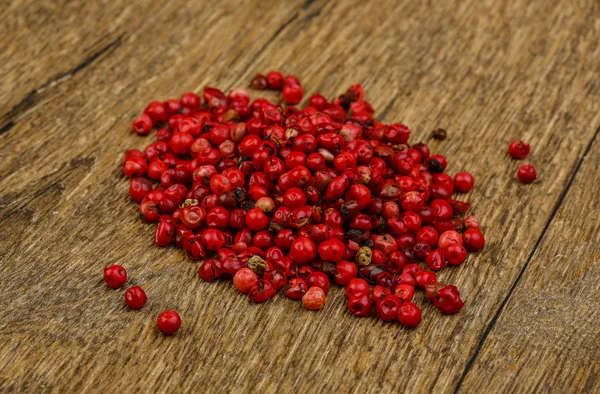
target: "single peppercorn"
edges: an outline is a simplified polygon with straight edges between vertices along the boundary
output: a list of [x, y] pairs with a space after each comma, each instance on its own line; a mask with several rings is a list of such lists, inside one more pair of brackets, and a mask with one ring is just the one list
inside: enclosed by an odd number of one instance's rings
[[284, 84], [284, 78], [281, 72], [277, 71], [271, 71], [266, 75], [267, 83], [269, 89], [278, 90], [282, 89], [282, 88]]
[[266, 77], [262, 74], [258, 74], [252, 79], [251, 84], [252, 88], [260, 90], [262, 90], [266, 89], [268, 85], [268, 81]]
[[143, 308], [146, 303], [148, 297], [141, 287], [137, 286], [131, 286], [125, 293], [125, 299], [126, 303], [130, 308], [135, 309], [139, 309]]
[[148, 135], [152, 129], [153, 125], [152, 120], [148, 114], [142, 114], [132, 122], [132, 130], [137, 134], [141, 136]]
[[326, 300], [326, 296], [324, 291], [320, 287], [314, 286], [309, 288], [307, 292], [302, 296], [302, 303], [304, 307], [310, 310], [317, 310], [321, 309], [324, 305]]
[[290, 250], [290, 256], [293, 260], [299, 264], [303, 264], [307, 263], [311, 261], [316, 257], [317, 253], [317, 248], [313, 241], [306, 237], [302, 237], [293, 241]]
[[105, 281], [109, 287], [116, 289], [122, 287], [126, 283], [127, 279], [127, 273], [125, 269], [121, 266], [116, 264], [111, 266], [104, 269], [104, 277]]
[[242, 268], [237, 271], [233, 278], [234, 285], [240, 292], [244, 293], [248, 293], [254, 285], [259, 280], [258, 275], [249, 268]]
[[469, 251], [473, 252], [481, 250], [485, 244], [485, 239], [483, 234], [479, 230], [475, 229], [468, 229], [463, 234], [463, 244], [465, 248]]
[[158, 327], [160, 331], [167, 335], [172, 335], [176, 333], [179, 329], [181, 325], [181, 319], [179, 314], [175, 311], [171, 310], [167, 310], [158, 315], [157, 322]]
[[447, 131], [439, 127], [436, 127], [432, 132], [432, 136], [434, 139], [442, 141], [446, 139], [447, 137]]
[[403, 302], [397, 297], [393, 295], [387, 295], [377, 302], [376, 307], [376, 312], [379, 318], [385, 321], [390, 321], [395, 320], [398, 316], [398, 312]]
[[367, 293], [360, 293], [351, 296], [348, 301], [348, 308], [355, 316], [362, 317], [366, 317], [370, 316], [372, 309], [372, 303], [371, 299]]
[[300, 300], [308, 290], [308, 286], [303, 278], [291, 278], [284, 288], [284, 294], [288, 297], [294, 300]]
[[470, 191], [474, 186], [474, 178], [470, 173], [466, 172], [460, 172], [455, 175], [454, 180], [454, 188], [458, 191], [462, 193], [466, 193]]
[[358, 251], [356, 255], [356, 263], [360, 266], [365, 266], [370, 264], [371, 263], [372, 255], [372, 249], [366, 246], [362, 246]]
[[252, 286], [249, 292], [249, 299], [256, 303], [262, 303], [275, 296], [276, 290], [271, 281], [266, 279], [260, 279]]
[[524, 165], [519, 168], [519, 169], [517, 173], [517, 176], [520, 182], [525, 184], [529, 184], [534, 182], [537, 176], [535, 168], [531, 165]]
[[326, 294], [329, 290], [330, 282], [328, 276], [322, 272], [312, 272], [306, 279], [306, 282], [309, 288], [314, 287], [318, 287], [322, 289]]
[[415, 304], [411, 302], [404, 302], [400, 307], [398, 311], [398, 319], [400, 323], [409, 328], [413, 328], [418, 326], [422, 319], [421, 311], [419, 307]]
[[508, 152], [511, 157], [516, 160], [523, 160], [529, 155], [530, 151], [530, 145], [522, 141], [514, 141], [510, 143], [508, 148]]
[[394, 288], [393, 292], [395, 296], [404, 301], [412, 301], [412, 300], [414, 293], [414, 286], [404, 283], [400, 283]]

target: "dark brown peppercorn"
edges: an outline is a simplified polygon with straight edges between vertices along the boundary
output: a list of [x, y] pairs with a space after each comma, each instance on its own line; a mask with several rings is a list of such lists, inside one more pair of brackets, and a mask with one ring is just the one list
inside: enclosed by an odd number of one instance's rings
[[255, 89], [261, 90], [265, 90], [267, 88], [268, 84], [267, 78], [263, 75], [262, 74], [258, 74], [252, 79], [251, 84], [251, 86]]
[[427, 162], [427, 165], [431, 173], [442, 173], [444, 170], [444, 168], [440, 161], [434, 158], [430, 158]]
[[443, 141], [444, 140], [447, 138], [447, 131], [443, 129], [438, 127], [434, 129], [432, 133], [432, 137], [437, 140]]

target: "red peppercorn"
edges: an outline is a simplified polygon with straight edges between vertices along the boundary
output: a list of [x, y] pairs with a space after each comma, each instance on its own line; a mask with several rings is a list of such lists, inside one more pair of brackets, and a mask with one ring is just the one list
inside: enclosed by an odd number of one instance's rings
[[129, 193], [132, 199], [137, 202], [141, 202], [152, 190], [152, 183], [148, 180], [144, 178], [132, 178], [130, 185]]
[[[330, 278], [345, 287], [349, 309], [358, 316], [369, 316], [374, 305], [379, 316], [386, 320], [397, 318], [405, 325], [414, 326], [421, 320], [420, 310], [411, 302], [415, 285], [425, 289], [428, 297], [441, 310], [449, 314], [463, 306], [452, 289], [440, 292], [445, 285], [438, 283], [433, 272], [423, 270], [415, 261], [423, 261], [433, 270], [464, 262], [468, 251], [480, 250], [485, 242], [476, 217], [461, 218], [471, 203], [453, 200], [452, 193], [470, 191], [474, 183], [471, 173], [457, 173], [454, 178], [444, 173], [448, 162], [442, 154], [432, 154], [425, 144], [407, 145], [410, 129], [402, 124], [383, 125], [375, 120], [373, 106], [365, 100], [363, 86], [353, 85], [338, 99], [330, 102], [320, 94], [311, 95], [307, 108], [282, 107], [262, 98], [252, 101], [246, 89], [238, 88], [226, 93], [208, 86], [203, 91], [205, 105], [196, 93], [186, 93], [178, 100], [152, 101], [132, 126], [135, 132], [147, 134], [157, 126], [156, 140], [143, 151], [128, 150], [122, 163], [124, 175], [131, 178], [129, 192], [132, 199], [139, 203], [140, 217], [147, 222], [157, 222], [154, 241], [160, 245], [173, 244], [184, 249], [193, 260], [209, 257], [197, 271], [206, 282], [224, 275], [233, 276], [234, 285], [254, 302], [265, 302], [281, 288], [291, 299], [302, 299], [307, 308], [318, 309], [323, 305]], [[259, 74], [253, 80], [254, 88], [282, 90], [283, 100], [291, 107], [303, 99], [303, 87], [296, 77], [273, 71], [266, 76]], [[161, 184], [153, 190], [153, 181]], [[369, 282], [375, 285], [371, 293]]]
[[131, 308], [137, 310], [143, 308], [146, 303], [148, 297], [141, 287], [137, 286], [131, 286], [125, 293], [125, 300], [127, 305]]
[[369, 293], [360, 293], [351, 295], [348, 301], [348, 309], [355, 315], [361, 317], [367, 317], [371, 315], [372, 302], [368, 294]]
[[153, 125], [152, 120], [150, 116], [144, 113], [134, 120], [132, 124], [132, 130], [137, 134], [141, 136], [148, 135], [152, 129]]
[[344, 286], [348, 284], [350, 280], [356, 277], [357, 273], [357, 268], [356, 264], [350, 261], [339, 261], [336, 265], [334, 276], [334, 281], [338, 284]]
[[161, 123], [166, 121], [168, 117], [167, 109], [163, 103], [155, 101], [148, 105], [144, 111], [144, 113], [148, 115], [151, 119], [154, 124]]
[[288, 297], [295, 300], [300, 300], [308, 290], [308, 286], [303, 278], [291, 278], [284, 288], [284, 294]]
[[398, 311], [398, 319], [400, 323], [409, 328], [413, 328], [418, 326], [420, 324], [422, 317], [420, 308], [415, 304], [411, 302], [404, 302], [400, 307]]
[[412, 300], [414, 293], [414, 286], [412, 286], [408, 284], [400, 283], [394, 289], [394, 295], [404, 301], [412, 301]]
[[234, 285], [240, 292], [244, 293], [248, 293], [255, 284], [259, 280], [258, 275], [248, 268], [242, 268], [237, 271], [233, 278]]
[[480, 227], [480, 224], [479, 219], [474, 216], [470, 215], [466, 217], [464, 221], [464, 226], [468, 229], [477, 229], [477, 231]]
[[206, 210], [203, 208], [198, 206], [188, 205], [183, 208], [180, 213], [180, 219], [183, 224], [190, 229], [194, 229], [200, 227], [203, 223], [206, 217]]
[[160, 331], [167, 335], [172, 335], [176, 333], [179, 329], [181, 325], [181, 319], [179, 315], [176, 311], [171, 310], [167, 310], [158, 315], [157, 322], [158, 327]]
[[289, 105], [295, 105], [299, 103], [302, 99], [303, 95], [303, 91], [302, 87], [299, 82], [298, 79], [292, 76], [287, 76], [284, 82], [282, 94], [284, 101]]
[[321, 259], [325, 261], [338, 262], [342, 260], [346, 252], [346, 248], [343, 242], [337, 239], [333, 238], [321, 243], [318, 248], [318, 252]]
[[217, 260], [213, 259], [208, 259], [202, 263], [202, 264], [199, 268], [198, 273], [201, 278], [205, 281], [209, 282], [221, 276], [220, 264]]
[[424, 242], [432, 248], [436, 247], [438, 243], [439, 239], [438, 233], [433, 227], [429, 226], [423, 226], [416, 234], [416, 242]]
[[304, 264], [308, 263], [313, 260], [316, 256], [317, 252], [317, 248], [313, 241], [306, 237], [302, 237], [293, 241], [290, 250], [290, 256], [293, 260], [299, 264]]
[[452, 244], [457, 244], [461, 245], [463, 244], [463, 240], [461, 235], [456, 231], [450, 230], [451, 231], [446, 231], [441, 234], [438, 241], [438, 247], [443, 249], [447, 247]]
[[[447, 263], [444, 251], [445, 250], [440, 248], [432, 251], [427, 257], [425, 261], [426, 265], [433, 271], [438, 271], [446, 266]], [[415, 278], [419, 285], [423, 286], [416, 277]], [[426, 270], [422, 272], [427, 272]]]
[[184, 93], [181, 97], [180, 102], [182, 106], [187, 108], [194, 109], [199, 107], [201, 103], [200, 98], [198, 95], [192, 92]]
[[414, 276], [416, 284], [420, 287], [423, 288], [428, 284], [435, 282], [436, 282], [436, 277], [435, 273], [430, 271], [424, 270], [419, 270]]
[[259, 279], [250, 289], [249, 296], [250, 300], [256, 303], [262, 303], [275, 296], [276, 290], [271, 281], [263, 279]]
[[468, 229], [463, 234], [463, 244], [467, 250], [473, 252], [481, 250], [485, 244], [485, 239], [483, 234], [479, 230], [473, 229]]
[[385, 268], [392, 274], [400, 274], [405, 266], [409, 263], [408, 259], [405, 254], [401, 251], [394, 251], [389, 254], [386, 262], [385, 263]]
[[378, 285], [374, 285], [371, 295], [371, 300], [376, 303], [378, 302], [386, 296], [392, 294], [391, 289], [389, 288]]
[[467, 252], [465, 248], [459, 244], [455, 243], [449, 245], [445, 247], [445, 256], [448, 264], [453, 265], [458, 265], [462, 264], [465, 260], [467, 256]]
[[419, 192], [412, 191], [404, 194], [401, 198], [400, 202], [403, 210], [406, 211], [411, 211], [416, 212], [424, 207], [424, 200], [422, 196]]
[[427, 297], [433, 302], [435, 307], [445, 314], [453, 314], [458, 312], [463, 307], [464, 303], [460, 297], [460, 293], [456, 287], [452, 285], [444, 286], [442, 283], [441, 286], [437, 286], [438, 288], [433, 292], [428, 291]]
[[279, 271], [274, 269], [265, 272], [263, 276], [263, 279], [268, 280], [272, 283], [276, 291], [284, 287], [287, 281], [287, 277]]
[[470, 173], [466, 172], [460, 172], [455, 175], [454, 180], [454, 187], [458, 192], [466, 193], [470, 191], [474, 186], [474, 178]]
[[310, 274], [306, 279], [306, 283], [310, 288], [314, 287], [318, 287], [322, 289], [326, 294], [329, 289], [330, 283], [329, 279], [325, 273], [316, 271]]
[[346, 297], [350, 298], [350, 297], [362, 294], [370, 294], [370, 287], [367, 281], [363, 279], [359, 278], [352, 278], [348, 283], [346, 287], [345, 294], [346, 292]]
[[105, 281], [109, 287], [116, 289], [122, 287], [126, 283], [127, 279], [127, 273], [125, 269], [121, 266], [116, 264], [111, 266], [104, 268], [104, 277]]
[[310, 310], [317, 310], [321, 309], [324, 305], [326, 300], [326, 296], [324, 291], [320, 287], [314, 286], [309, 288], [307, 292], [302, 296], [302, 303], [304, 307]]
[[257, 74], [252, 80], [251, 82], [251, 86], [255, 89], [262, 90], [266, 89], [268, 85], [268, 81], [266, 77], [265, 76], [261, 74]]
[[263, 229], [267, 227], [269, 220], [267, 216], [266, 216], [264, 212], [257, 208], [251, 208], [246, 214], [246, 224], [250, 229], [254, 231], [258, 231]]
[[376, 312], [379, 318], [385, 321], [391, 321], [397, 319], [399, 310], [402, 304], [402, 302], [396, 296], [392, 295], [387, 295], [376, 304]]
[[410, 274], [406, 272], [403, 272], [402, 274], [397, 277], [397, 282], [400, 284], [405, 284], [410, 286], [414, 288], [416, 284], [416, 282], [413, 276], [413, 275]]
[[283, 200], [284, 205], [292, 209], [295, 209], [306, 205], [307, 199], [303, 192], [300, 188], [290, 188], [284, 193]]
[[524, 165], [519, 168], [519, 169], [517, 173], [517, 176], [520, 182], [525, 184], [529, 184], [534, 182], [537, 176], [536, 173], [535, 168], [531, 165]]
[[266, 76], [268, 88], [274, 90], [281, 90], [284, 84], [284, 78], [281, 72], [277, 71], [270, 71]]
[[508, 152], [511, 157], [516, 160], [520, 160], [524, 159], [529, 155], [530, 151], [530, 145], [522, 141], [514, 141], [510, 143], [508, 148]]
[[123, 171], [126, 176], [130, 178], [139, 177], [145, 177], [148, 166], [144, 158], [140, 157], [132, 157], [124, 162], [123, 167]]

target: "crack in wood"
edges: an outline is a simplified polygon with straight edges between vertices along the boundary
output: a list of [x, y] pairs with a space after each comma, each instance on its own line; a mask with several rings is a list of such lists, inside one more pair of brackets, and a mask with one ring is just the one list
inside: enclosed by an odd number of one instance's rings
[[10, 130], [15, 126], [15, 122], [18, 117], [29, 108], [36, 104], [41, 93], [47, 88], [57, 84], [68, 78], [72, 77], [93, 63], [102, 56], [117, 48], [121, 44], [124, 34], [121, 34], [115, 39], [82, 61], [82, 62], [71, 69], [60, 73], [55, 76], [38, 88], [32, 90], [29, 94], [2, 116], [0, 124], [4, 124], [0, 128], [0, 136]]
[[515, 280], [511, 286], [507, 294], [486, 328], [475, 349], [471, 357], [468, 361], [458, 382], [453, 391], [454, 394], [458, 392], [467, 375], [472, 367], [489, 335], [499, 318], [524, 274], [531, 260], [541, 243], [567, 195], [586, 157], [590, 151], [600, 132], [600, 127], [598, 127], [591, 140], [588, 144], [568, 179], [567, 183], [560, 195], [552, 210], [551, 214], [535, 244], [528, 256], [525, 263], [519, 272]]

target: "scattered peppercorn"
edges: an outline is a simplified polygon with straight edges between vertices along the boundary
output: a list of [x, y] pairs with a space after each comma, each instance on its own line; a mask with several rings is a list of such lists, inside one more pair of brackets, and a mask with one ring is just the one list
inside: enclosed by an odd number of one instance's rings
[[434, 139], [442, 141], [446, 139], [447, 137], [447, 133], [444, 129], [437, 127], [432, 132], [432, 136]]
[[127, 272], [122, 266], [118, 265], [113, 265], [104, 269], [104, 277], [105, 281], [109, 287], [116, 289], [122, 287], [126, 283], [127, 279]]
[[511, 157], [516, 160], [523, 160], [529, 155], [530, 151], [530, 145], [522, 141], [512, 141], [508, 148], [508, 152]]
[[519, 181], [525, 184], [529, 184], [534, 182], [537, 176], [535, 168], [531, 165], [522, 165], [519, 169], [517, 173], [517, 178], [518, 176]]
[[179, 329], [181, 325], [181, 319], [179, 314], [175, 311], [171, 310], [167, 310], [158, 315], [157, 322], [158, 327], [160, 331], [167, 335], [172, 335], [176, 333]]
[[137, 286], [131, 286], [125, 293], [125, 299], [126, 303], [130, 308], [135, 309], [139, 309], [143, 308], [148, 298], [146, 294], [141, 287]]

